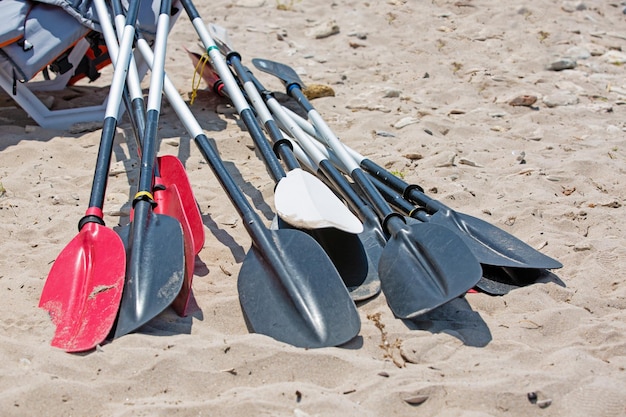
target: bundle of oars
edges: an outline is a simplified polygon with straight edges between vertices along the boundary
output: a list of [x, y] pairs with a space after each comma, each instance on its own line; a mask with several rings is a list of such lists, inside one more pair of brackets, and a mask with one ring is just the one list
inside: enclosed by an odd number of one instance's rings
[[[189, 109], [163, 71], [167, 33], [169, 0], [162, 3], [154, 52], [140, 37], [135, 45], [152, 69], [146, 112], [132, 55], [137, 2], [131, 1], [126, 17], [118, 0], [113, 1], [119, 44], [102, 0], [95, 0], [109, 51], [117, 57], [89, 207], [79, 226], [80, 232], [57, 258], [44, 287], [40, 305], [49, 311], [57, 327], [52, 344], [68, 351], [87, 351], [105, 340], [135, 331], [171, 305], [184, 316], [193, 278], [193, 259], [204, 243], [202, 220], [182, 165], [175, 157], [156, 157], [156, 139], [162, 90], [243, 220], [252, 242], [238, 275], [239, 300], [251, 330], [300, 347], [338, 346], [351, 340], [360, 332], [360, 320], [355, 302], [376, 296], [381, 290], [396, 318], [412, 319], [476, 288], [497, 294], [535, 278], [538, 270], [560, 268], [561, 264], [493, 225], [451, 209], [425, 195], [421, 187], [409, 185], [340, 142], [302, 92], [303, 83], [289, 66], [258, 58], [251, 62], [259, 69], [282, 79], [288, 94], [299, 103], [307, 117], [301, 117], [283, 107], [242, 63], [240, 55], [229, 46], [225, 30], [216, 26], [207, 28], [190, 0], [181, 1], [208, 54], [215, 89], [232, 101], [276, 183], [274, 205], [278, 215], [270, 228], [266, 227], [243, 195]], [[117, 114], [122, 97], [126, 97], [141, 152], [141, 174], [130, 225], [118, 235], [104, 225], [102, 210]]]

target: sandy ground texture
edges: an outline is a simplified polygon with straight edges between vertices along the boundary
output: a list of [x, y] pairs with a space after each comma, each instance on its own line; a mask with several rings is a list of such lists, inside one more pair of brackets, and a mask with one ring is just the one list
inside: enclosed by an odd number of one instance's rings
[[[3, 302], [0, 311], [0, 414], [7, 416], [384, 416], [626, 416], [626, 229], [623, 222], [626, 197], [626, 86], [624, 75], [626, 40], [624, 5], [615, 0], [501, 2], [496, 0], [358, 1], [198, 0], [196, 6], [205, 21], [225, 27], [247, 66], [253, 58], [269, 58], [294, 67], [305, 83], [330, 86], [336, 94], [312, 102], [343, 141], [457, 211], [486, 220], [563, 263], [563, 268], [544, 273], [540, 282], [518, 288], [501, 297], [473, 292], [413, 320], [396, 320], [382, 295], [358, 306], [362, 331], [345, 346], [304, 350], [248, 331], [238, 299], [237, 277], [251, 241], [232, 205], [171, 107], [164, 101], [159, 134], [162, 140], [159, 153], [177, 155], [185, 166], [203, 217], [207, 242], [195, 260], [194, 306], [184, 319], [169, 309], [138, 331], [84, 354], [70, 354], [49, 345], [56, 328], [37, 303], [52, 263], [77, 232], [77, 223], [87, 207], [101, 130], [67, 131], [39, 129], [7, 95], [2, 95], [0, 151], [0, 287]], [[224, 159], [230, 173], [268, 225], [273, 219], [273, 183], [234, 111], [201, 83], [191, 110]], [[125, 117], [118, 128], [104, 210], [108, 227], [128, 224], [129, 202], [135, 192], [139, 170], [129, 121]], [[187, 16], [180, 17], [169, 38], [166, 70], [185, 101], [190, 99], [195, 71], [184, 48], [202, 51]], [[56, 97], [56, 105], [87, 102], [107, 96], [107, 77]], [[283, 93], [282, 84], [267, 74], [255, 72], [267, 87]]]

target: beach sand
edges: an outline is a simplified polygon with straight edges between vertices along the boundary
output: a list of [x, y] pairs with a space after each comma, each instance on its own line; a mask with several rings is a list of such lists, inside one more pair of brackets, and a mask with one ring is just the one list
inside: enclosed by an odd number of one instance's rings
[[[295, 68], [305, 83], [331, 86], [336, 95], [313, 100], [314, 105], [341, 139], [362, 154], [425, 189], [427, 194], [460, 212], [478, 217], [512, 234], [562, 263], [564, 268], [544, 272], [538, 283], [518, 288], [501, 297], [473, 292], [407, 322], [394, 318], [383, 294], [358, 306], [362, 327], [358, 337], [341, 347], [303, 350], [248, 331], [238, 299], [237, 276], [251, 242], [236, 211], [167, 101], [162, 102], [160, 154], [177, 155], [185, 166], [205, 224], [206, 244], [196, 259], [193, 289], [195, 299], [189, 315], [183, 319], [169, 309], [141, 329], [83, 354], [70, 354], [49, 345], [55, 330], [47, 312], [37, 307], [42, 289], [53, 261], [77, 233], [77, 223], [87, 207], [101, 130], [77, 132], [41, 129], [3, 93], [0, 135], [0, 287], [3, 302], [0, 311], [0, 414], [7, 416], [416, 416], [626, 416], [626, 229], [623, 222], [626, 197], [626, 86], [624, 75], [626, 36], [624, 6], [616, 1], [535, 1], [504, 3], [495, 0], [336, 2], [251, 0], [217, 1], [195, 3], [205, 22], [224, 26], [246, 65], [254, 58], [270, 58]], [[201, 82], [192, 110], [208, 137], [215, 143], [231, 174], [268, 226], [273, 217], [273, 182], [236, 115]], [[130, 124], [125, 117], [118, 127], [104, 210], [107, 227], [128, 224], [129, 203], [136, 189], [139, 170]], [[180, 16], [169, 37], [166, 71], [185, 100], [190, 101], [195, 70], [184, 48], [201, 52], [197, 35], [186, 16]], [[79, 103], [105, 97], [109, 70], [74, 99]], [[283, 86], [270, 75], [254, 71], [268, 88], [283, 93]], [[524, 96], [537, 97], [532, 105], [511, 106], [511, 100]]]

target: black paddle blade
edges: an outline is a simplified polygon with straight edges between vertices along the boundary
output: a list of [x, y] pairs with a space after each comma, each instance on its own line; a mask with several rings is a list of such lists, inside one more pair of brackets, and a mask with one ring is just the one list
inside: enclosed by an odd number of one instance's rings
[[324, 250], [338, 271], [340, 276], [354, 301], [361, 301], [376, 296], [380, 291], [380, 283], [377, 270], [372, 267], [372, 262], [369, 261], [365, 248], [360, 236], [342, 231], [335, 228], [325, 228], [321, 229], [314, 229], [305, 231], [317, 241]]
[[264, 247], [260, 250], [255, 242], [245, 258], [238, 277], [238, 285], [239, 297], [242, 309], [252, 331], [266, 335], [278, 340], [298, 347], [313, 348], [336, 346], [347, 342], [356, 336], [360, 329], [360, 319], [354, 303], [350, 297], [337, 271], [321, 248], [313, 238], [298, 230], [282, 229], [280, 230], [268, 230], [259, 245]]
[[504, 295], [515, 289], [535, 283], [542, 273], [541, 269], [510, 268], [506, 267], [499, 267], [488, 265], [482, 265], [483, 275], [475, 287], [480, 291], [490, 295]]
[[[378, 240], [364, 227], [365, 231], [357, 235], [334, 228], [310, 229], [299, 229], [288, 223], [276, 215], [271, 226], [271, 230], [284, 229], [297, 229], [313, 237], [324, 250], [335, 267], [354, 301], [362, 301], [374, 297], [380, 293], [380, 282], [377, 267], [382, 248]], [[379, 248], [376, 252], [376, 244]]]
[[148, 202], [140, 201], [135, 205], [133, 224], [129, 231], [130, 235], [126, 238], [127, 244], [127, 267], [125, 284], [114, 334], [115, 339], [119, 337], [134, 331], [155, 317], [163, 311], [175, 300], [183, 285], [185, 268], [183, 232], [180, 223], [170, 216], [154, 214]]
[[273, 75], [281, 79], [286, 86], [296, 84], [303, 88], [305, 87], [303, 83], [295, 71], [290, 67], [284, 64], [264, 59], [255, 58], [251, 60], [255, 67], [260, 70]]
[[448, 209], [440, 209], [429, 218], [429, 223], [438, 224], [447, 228], [461, 237], [480, 263], [489, 265], [530, 269], [554, 269], [561, 268], [562, 264], [554, 259], [538, 251], [514, 236], [495, 226], [478, 218]]
[[408, 225], [394, 234], [388, 242], [380, 259], [379, 268], [382, 290], [392, 311], [398, 318], [409, 319], [429, 311], [467, 292], [478, 282], [482, 274], [480, 265], [472, 253], [458, 236], [444, 227], [428, 223], [418, 225]]

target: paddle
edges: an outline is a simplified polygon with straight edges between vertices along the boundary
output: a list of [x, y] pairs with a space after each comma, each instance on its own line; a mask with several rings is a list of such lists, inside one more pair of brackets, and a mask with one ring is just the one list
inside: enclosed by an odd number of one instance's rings
[[[137, 329], [159, 314], [175, 300], [183, 285], [185, 268], [184, 239], [181, 225], [176, 218], [156, 213], [153, 209], [155, 205], [163, 205], [165, 201], [157, 201], [152, 194], [154, 164], [156, 159], [157, 133], [163, 84], [166, 46], [169, 24], [170, 0], [163, 0], [161, 4], [155, 41], [155, 51], [149, 90], [146, 125], [142, 142], [143, 148], [137, 195], [133, 201], [133, 215], [128, 232], [128, 255], [126, 279], [114, 335], [117, 338]], [[176, 211], [176, 207], [167, 207], [164, 212]], [[168, 201], [174, 202], [176, 197]]]
[[[154, 208], [154, 213], [168, 215], [178, 220], [182, 227], [185, 251], [185, 274], [182, 288], [172, 305], [175, 311], [181, 316], [186, 316], [191, 293], [194, 270], [195, 257], [202, 248], [204, 241], [204, 231], [201, 215], [192, 192], [190, 183], [183, 166], [179, 159], [172, 155], [157, 157], [157, 162], [154, 166], [154, 176], [153, 195], [157, 204]], [[130, 98], [127, 106], [135, 135], [138, 150], [141, 158], [141, 138], [145, 131], [146, 120], [143, 94], [135, 62], [131, 56], [127, 82]], [[105, 19], [101, 23], [107, 47], [114, 54], [118, 47], [113, 28], [109, 20]], [[117, 28], [123, 27], [125, 23], [124, 11], [119, 0], [112, 0]], [[106, 8], [103, 0], [97, 0], [93, 3], [102, 10], [99, 14], [106, 15]]]
[[[368, 268], [367, 254], [359, 237], [353, 233], [363, 232], [363, 225], [346, 207], [329, 188], [314, 176], [302, 170], [293, 153], [291, 143], [284, 138], [257, 90], [256, 79], [241, 63], [239, 55], [231, 49], [225, 41], [225, 31], [221, 29], [220, 49], [227, 54], [227, 60], [234, 68], [261, 122], [265, 127], [274, 145], [274, 153], [263, 138], [256, 138], [255, 143], [263, 141], [262, 147], [266, 150], [262, 153], [265, 160], [272, 160], [274, 164], [279, 164], [276, 154], [284, 161], [289, 170], [286, 177], [281, 178], [276, 187], [275, 197], [285, 199], [281, 207], [290, 207], [294, 214], [286, 217], [285, 222], [278, 222], [279, 227], [304, 228], [324, 249], [337, 269], [348, 289], [353, 300], [358, 301], [370, 298], [378, 294], [380, 290], [379, 280], [375, 268]], [[301, 222], [292, 222], [294, 218], [323, 219], [332, 216], [338, 218], [342, 222], [308, 222], [308, 227]], [[212, 86], [214, 90], [225, 95], [224, 89], [218, 87], [221, 80], [214, 76]], [[350, 222], [350, 228], [345, 226]], [[213, 30], [218, 29], [212, 25]]]
[[[482, 276], [475, 286], [476, 289], [491, 295], [504, 295], [516, 288], [534, 283], [540, 274], [540, 269], [503, 267], [485, 264], [481, 264], [482, 272]], [[423, 222], [427, 215], [422, 207], [417, 207], [410, 203], [394, 190], [376, 177], [370, 175], [370, 179], [386, 200], [400, 212], [408, 216], [411, 221], [418, 221]]]
[[[453, 234], [444, 228], [430, 224], [414, 225], [407, 225], [403, 216], [393, 211], [389, 205], [357, 166], [350, 170], [350, 175], [364, 196], [366, 196], [381, 222], [383, 231], [388, 239], [380, 257], [378, 269], [382, 289], [386, 296], [390, 307], [396, 316], [402, 318], [411, 318], [428, 311], [464, 293], [473, 286], [480, 277], [480, 266], [464, 244]], [[319, 119], [318, 123], [322, 126], [321, 118], [303, 95], [300, 88], [300, 80], [291, 68], [270, 61], [254, 59], [253, 64], [283, 80], [290, 95], [295, 96], [311, 117]], [[285, 124], [310, 156], [320, 151], [310, 142], [307, 135], [297, 135], [298, 129], [294, 129], [295, 124], [288, 118], [278, 116], [281, 112], [277, 107], [271, 107], [280, 121]], [[326, 158], [318, 162], [328, 170], [335, 167]], [[327, 134], [331, 135], [329, 127]]]
[[[418, 212], [422, 220], [431, 223], [439, 224], [446, 227], [461, 237], [480, 262], [484, 264], [506, 267], [530, 269], [555, 269], [563, 267], [561, 263], [542, 253], [505, 231], [481, 219], [462, 213], [457, 212], [437, 201], [432, 199], [425, 195], [422, 188], [417, 185], [409, 185], [380, 166], [360, 154], [344, 144], [345, 149], [355, 161], [365, 170], [402, 194], [404, 198], [425, 208], [425, 211]], [[325, 141], [318, 137], [316, 128], [296, 114], [287, 109], [285, 110], [302, 129], [323, 143]]]
[[[252, 245], [245, 258], [238, 276], [239, 297], [243, 312], [251, 330], [297, 346], [310, 348], [340, 345], [354, 338], [360, 330], [360, 322], [357, 310], [335, 268], [321, 248], [310, 236], [297, 230], [268, 230], [264, 225], [226, 169], [223, 162], [174, 86], [166, 75], [164, 89], [169, 102], [192, 137], [242, 219], [242, 223], [251, 237]], [[145, 40], [139, 39], [138, 47], [147, 62], [150, 48]], [[189, 2], [186, 7], [193, 17], [197, 12]], [[193, 19], [195, 27], [203, 28], [202, 22], [198, 19]]]
[[112, 150], [126, 72], [129, 62], [134, 35], [134, 28], [140, 0], [130, 1], [128, 23], [124, 28], [119, 54], [117, 56], [118, 66], [114, 72], [105, 113], [100, 144], [88, 208], [85, 215], [79, 222], [79, 233], [61, 252], [52, 267], [42, 291], [39, 306], [49, 312], [56, 329], [51, 344], [70, 352], [77, 352], [89, 350], [105, 340], [114, 324], [123, 290], [126, 262], [123, 242], [115, 232], [105, 227], [102, 211], [112, 153]]

